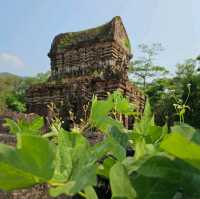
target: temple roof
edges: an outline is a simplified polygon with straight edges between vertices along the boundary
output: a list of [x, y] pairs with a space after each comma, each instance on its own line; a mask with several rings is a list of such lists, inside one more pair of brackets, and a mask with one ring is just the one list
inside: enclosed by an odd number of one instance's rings
[[[118, 17], [115, 17], [109, 22], [101, 26], [94, 28], [81, 31], [77, 32], [72, 32], [62, 33], [56, 36], [53, 41], [49, 55], [53, 54], [54, 53], [58, 50], [67, 49], [71, 47], [78, 46], [85, 43], [103, 42], [110, 41], [115, 41], [119, 40], [118, 44], [119, 43], [129, 54], [131, 50], [129, 39], [127, 35], [126, 31], [122, 22], [121, 17], [117, 16]], [[124, 33], [118, 37], [116, 33], [120, 31], [116, 30], [119, 29]]]

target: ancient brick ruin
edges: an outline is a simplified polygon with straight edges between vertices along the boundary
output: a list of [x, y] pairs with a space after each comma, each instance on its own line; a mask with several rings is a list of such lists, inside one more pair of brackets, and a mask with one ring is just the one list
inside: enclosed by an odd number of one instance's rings
[[[97, 95], [100, 99], [105, 97], [108, 92], [112, 92], [117, 89], [121, 90], [124, 95], [129, 97], [130, 101], [136, 105], [138, 111], [142, 112], [144, 107], [144, 97], [140, 91], [131, 83], [128, 80], [128, 65], [131, 58], [132, 58], [130, 42], [123, 24], [120, 17], [115, 17], [113, 20], [106, 24], [99, 27], [79, 32], [65, 33], [60, 34], [54, 38], [50, 51], [48, 55], [51, 61], [51, 76], [48, 82], [44, 84], [31, 87], [27, 93], [27, 102], [28, 112], [37, 113], [41, 115], [48, 116], [49, 112], [47, 106], [52, 102], [55, 104], [64, 120], [69, 122], [69, 117], [68, 112], [71, 111], [76, 114], [77, 123], [84, 115], [83, 107], [91, 101], [93, 95]], [[124, 124], [129, 128], [133, 122], [133, 118], [124, 118]]]
[[[102, 26], [92, 29], [84, 31], [72, 33], [66, 33], [56, 36], [52, 44], [51, 49], [48, 55], [51, 61], [51, 76], [47, 83], [31, 87], [27, 92], [27, 107], [29, 113], [36, 113], [45, 116], [49, 116], [48, 105], [53, 102], [57, 107], [60, 115], [65, 121], [70, 122], [68, 113], [70, 110], [76, 114], [77, 122], [82, 118], [84, 113], [83, 108], [89, 102], [91, 102], [92, 96], [95, 94], [101, 99], [107, 96], [107, 92], [112, 92], [115, 90], [120, 89], [123, 94], [129, 97], [130, 101], [136, 105], [138, 111], [142, 112], [144, 107], [144, 97], [140, 91], [131, 83], [128, 80], [128, 64], [132, 56], [130, 43], [127, 34], [120, 17], [115, 17], [112, 21]], [[0, 191], [0, 199], [48, 199], [52, 198], [48, 194], [46, 185], [41, 185], [28, 189], [8, 193]], [[29, 116], [11, 113], [0, 118], [0, 142], [12, 145], [15, 145], [16, 140], [14, 136], [8, 134], [8, 129], [4, 128], [1, 128], [5, 117], [16, 119], [22, 117], [29, 117]], [[126, 127], [130, 127], [133, 122], [133, 118], [129, 118], [123, 117]], [[60, 198], [70, 198], [72, 197], [61, 196]]]

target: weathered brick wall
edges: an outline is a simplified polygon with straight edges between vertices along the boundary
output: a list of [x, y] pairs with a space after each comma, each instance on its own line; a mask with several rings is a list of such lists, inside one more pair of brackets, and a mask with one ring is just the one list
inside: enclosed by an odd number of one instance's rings
[[[132, 103], [134, 103], [138, 112], [143, 112], [145, 100], [144, 96], [141, 93], [137, 88], [127, 81], [121, 81], [109, 80], [105, 81], [100, 79], [90, 78], [91, 79], [83, 80], [76, 79], [67, 82], [54, 84], [47, 84], [35, 86], [30, 89], [27, 94], [28, 111], [38, 113], [38, 114], [47, 116], [49, 114], [47, 106], [51, 103], [54, 103], [58, 109], [60, 114], [64, 121], [69, 121], [69, 116], [68, 114], [70, 110], [75, 114], [76, 118], [76, 122], [79, 122], [81, 118], [84, 118], [84, 112], [83, 107], [89, 103], [91, 103], [92, 95], [97, 95], [99, 99], [103, 99], [107, 96], [107, 92], [112, 92], [118, 89], [120, 89], [124, 95], [128, 97]], [[128, 128], [129, 126], [127, 123], [126, 127]]]
[[73, 33], [65, 33], [60, 34], [54, 38], [49, 54], [51, 62], [51, 79], [59, 79], [64, 77], [71, 78], [69, 77], [91, 76], [95, 72], [99, 73], [101, 72], [104, 77], [108, 79], [115, 76], [119, 78], [128, 78], [127, 73], [127, 65], [131, 57], [131, 48], [129, 43], [129, 39], [120, 17], [114, 17], [110, 22], [101, 26], [84, 31]]
[[[50, 103], [54, 103], [58, 109], [58, 111], [63, 119], [70, 127], [70, 121], [68, 113], [70, 111], [74, 112], [77, 119], [76, 122], [83, 118], [84, 114], [83, 107], [91, 101], [93, 95], [97, 95], [101, 99], [106, 97], [108, 92], [112, 92], [117, 89], [120, 89], [125, 96], [126, 96], [136, 105], [137, 111], [142, 112], [144, 108], [144, 103], [145, 99], [142, 93], [133, 85], [128, 80], [128, 65], [131, 58], [132, 57], [129, 39], [120, 17], [115, 17], [112, 21], [102, 26], [88, 30], [74, 33], [64, 33], [56, 36], [52, 43], [50, 51], [48, 55], [51, 61], [51, 76], [49, 80], [46, 84], [36, 85], [30, 88], [27, 92], [27, 102], [28, 112], [48, 116], [49, 114], [47, 107]], [[127, 128], [129, 121], [133, 118], [125, 118], [126, 122], [124, 122]]]

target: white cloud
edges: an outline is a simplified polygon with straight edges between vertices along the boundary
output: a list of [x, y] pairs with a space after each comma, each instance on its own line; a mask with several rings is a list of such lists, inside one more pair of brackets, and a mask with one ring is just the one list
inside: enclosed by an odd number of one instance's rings
[[24, 68], [25, 66], [24, 62], [17, 56], [13, 54], [9, 53], [3, 53], [5, 52], [1, 53], [0, 54], [0, 71], [5, 71], [20, 70]]

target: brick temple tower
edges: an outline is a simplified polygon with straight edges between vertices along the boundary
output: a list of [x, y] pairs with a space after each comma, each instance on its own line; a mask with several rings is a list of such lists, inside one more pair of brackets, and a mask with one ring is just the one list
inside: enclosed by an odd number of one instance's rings
[[[31, 87], [27, 92], [27, 102], [28, 112], [33, 112], [41, 115], [48, 116], [48, 110], [47, 105], [52, 102], [57, 106], [63, 119], [67, 121], [68, 117], [67, 115], [70, 110], [74, 112], [77, 118], [77, 122], [83, 115], [83, 106], [89, 102], [94, 94], [98, 96], [100, 99], [106, 97], [107, 92], [112, 92], [115, 90], [120, 89], [124, 95], [129, 97], [130, 101], [134, 103], [139, 111], [142, 112], [144, 108], [144, 103], [145, 99], [143, 95], [133, 84], [128, 81], [128, 65], [131, 58], [132, 58], [130, 41], [120, 17], [116, 17], [106, 24], [92, 29], [76, 32], [62, 33], [55, 37], [52, 43], [50, 51], [48, 55], [51, 61], [51, 76], [47, 83]], [[131, 125], [132, 119], [125, 117], [124, 122], [127, 127]]]

